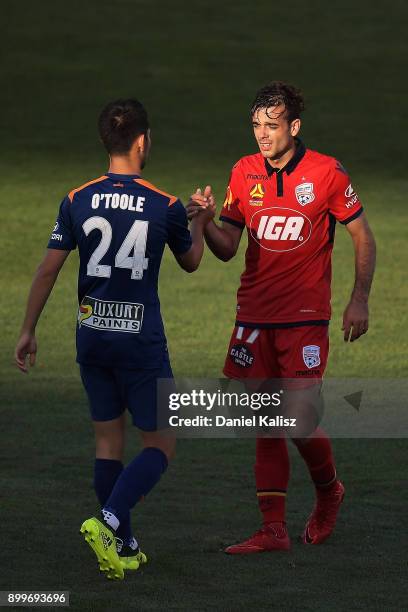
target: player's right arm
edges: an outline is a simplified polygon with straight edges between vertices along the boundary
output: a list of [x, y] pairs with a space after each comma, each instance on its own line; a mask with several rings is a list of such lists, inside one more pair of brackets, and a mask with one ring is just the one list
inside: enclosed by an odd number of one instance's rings
[[70, 252], [69, 250], [51, 249], [47, 249], [46, 255], [37, 270], [32, 283], [28, 298], [25, 316], [17, 345], [15, 351], [15, 361], [17, 366], [22, 372], [27, 373], [27, 357], [29, 356], [29, 364], [34, 367], [37, 349], [37, 344], [35, 335], [35, 331], [38, 320], [51, 292], [61, 268]]
[[236, 255], [242, 234], [242, 229], [223, 221], [221, 227], [217, 225], [213, 220], [206, 227], [204, 233], [205, 239], [208, 246], [215, 256], [222, 261], [227, 262]]
[[[232, 170], [220, 218], [222, 224], [220, 228], [212, 219], [205, 227], [204, 234], [207, 245], [216, 257], [223, 261], [229, 261], [236, 253], [238, 249], [242, 233], [245, 226], [245, 220], [242, 203], [240, 197], [242, 179], [239, 161]], [[215, 210], [215, 200], [210, 186], [208, 186], [202, 195], [200, 190], [191, 196], [187, 211], [189, 218], [193, 219], [200, 216], [207, 207], [211, 207]]]
[[50, 238], [45, 256], [38, 268], [32, 283], [27, 303], [25, 316], [15, 351], [15, 363], [21, 371], [27, 373], [27, 356], [32, 367], [35, 363], [37, 344], [35, 333], [36, 325], [62, 267], [71, 250], [77, 248], [70, 214], [71, 202], [67, 196], [61, 204], [55, 226]]

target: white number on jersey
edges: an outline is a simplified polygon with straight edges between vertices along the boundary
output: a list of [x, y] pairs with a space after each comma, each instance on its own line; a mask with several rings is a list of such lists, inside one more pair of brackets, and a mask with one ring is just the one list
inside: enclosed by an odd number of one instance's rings
[[108, 278], [111, 276], [111, 266], [107, 265], [100, 265], [99, 263], [108, 250], [112, 239], [112, 228], [110, 223], [104, 217], [95, 216], [87, 219], [83, 224], [83, 229], [86, 236], [95, 229], [99, 229], [101, 232], [101, 241], [91, 256], [87, 266], [87, 275]]
[[[135, 220], [130, 230], [122, 244], [115, 258], [115, 266], [119, 268], [128, 268], [132, 270], [131, 274], [131, 278], [137, 280], [143, 278], [143, 270], [147, 269], [148, 265], [148, 260], [145, 256], [147, 237], [148, 225], [148, 221]], [[133, 248], [134, 249], [133, 256], [129, 256]]]
[[[148, 268], [148, 258], [145, 258], [146, 245], [147, 241], [148, 221], [135, 220], [133, 224], [118, 251], [115, 258], [115, 267], [131, 269], [131, 279], [138, 280], [143, 279], [143, 271]], [[101, 233], [101, 241], [90, 257], [87, 267], [87, 275], [92, 276], [108, 278], [111, 276], [111, 266], [107, 265], [102, 265], [99, 263], [108, 250], [112, 239], [112, 227], [108, 220], [103, 217], [94, 216], [86, 220], [83, 224], [83, 229], [87, 237], [93, 229], [99, 229]], [[133, 256], [130, 255], [133, 248]]]

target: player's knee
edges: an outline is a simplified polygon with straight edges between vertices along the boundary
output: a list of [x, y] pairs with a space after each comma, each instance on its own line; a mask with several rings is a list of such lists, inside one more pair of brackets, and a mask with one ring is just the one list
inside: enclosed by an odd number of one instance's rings
[[289, 421], [291, 426], [286, 428], [286, 432], [289, 437], [293, 439], [308, 439], [314, 432], [319, 425], [323, 416], [324, 408], [324, 403], [323, 396], [320, 391], [320, 386], [316, 385], [306, 389], [287, 392], [282, 408], [284, 417]]
[[111, 437], [104, 435], [95, 435], [96, 455], [97, 458], [112, 459], [121, 460], [123, 456], [124, 444], [123, 440], [116, 437]]
[[172, 460], [175, 455], [176, 439], [172, 436], [168, 435], [164, 435], [157, 432], [143, 432], [142, 435], [143, 446], [146, 448], [149, 447], [154, 447], [159, 449], [165, 454], [168, 461]]
[[98, 447], [97, 445], [96, 449], [96, 453], [95, 455], [97, 459], [107, 459], [111, 460], [122, 461], [123, 459], [123, 453], [121, 450], [114, 448]]
[[155, 445], [157, 449], [158, 448], [165, 454], [168, 461], [169, 462], [174, 458], [175, 454], [176, 440], [174, 439], [163, 439], [165, 440], [161, 440]]

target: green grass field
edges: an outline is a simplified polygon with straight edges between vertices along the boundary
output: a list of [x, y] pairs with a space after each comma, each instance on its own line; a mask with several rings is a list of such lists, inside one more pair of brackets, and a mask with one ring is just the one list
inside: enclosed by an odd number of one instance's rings
[[[405, 146], [407, 82], [404, 78], [408, 47], [402, 24], [408, 12], [404, 1], [370, 3], [366, 0], [328, 4], [321, 0], [274, 5], [262, 0], [250, 6], [244, 0], [163, 4], [156, 1], [70, 2], [2, 2], [4, 22], [0, 126], [2, 136], [1, 227], [2, 269], [0, 310], [2, 321], [0, 443], [1, 475], [1, 590], [38, 589], [71, 590], [71, 609], [76, 611], [153, 610], [401, 610], [406, 609], [407, 531], [406, 440], [333, 440], [339, 472], [348, 490], [337, 531], [323, 547], [305, 548], [297, 540], [314, 500], [305, 467], [294, 451], [287, 518], [294, 545], [291, 553], [230, 559], [220, 552], [224, 545], [249, 534], [259, 523], [252, 476], [253, 442], [249, 440], [181, 440], [175, 461], [158, 487], [134, 513], [135, 530], [150, 558], [149, 565], [122, 583], [111, 583], [99, 577], [93, 557], [77, 533], [82, 520], [96, 510], [92, 484], [93, 444], [91, 424], [74, 357], [74, 336], [76, 312], [76, 252], [69, 258], [38, 327], [39, 351], [36, 370], [24, 378], [11, 364], [30, 280], [43, 253], [61, 199], [72, 188], [106, 171], [106, 160], [96, 137], [96, 116], [106, 100], [126, 94], [141, 98], [150, 112], [154, 149], [144, 176], [164, 189], [186, 198], [198, 186], [211, 181], [220, 204], [232, 163], [254, 149], [247, 111], [257, 88], [275, 77], [294, 82], [305, 90], [307, 105], [302, 133], [307, 146], [337, 156], [348, 168], [365, 207], [378, 242], [378, 267], [371, 303], [371, 332], [353, 346], [342, 343], [341, 315], [353, 284], [353, 251], [345, 228], [338, 227], [334, 257], [333, 308], [329, 376], [391, 378], [407, 377], [407, 248], [403, 230], [407, 227]], [[167, 254], [161, 272], [161, 302], [175, 373], [179, 376], [219, 376], [234, 317], [235, 294], [243, 263], [244, 244], [234, 261], [224, 265], [207, 252], [199, 272], [187, 276]], [[128, 458], [139, 448], [134, 430], [129, 430]]]

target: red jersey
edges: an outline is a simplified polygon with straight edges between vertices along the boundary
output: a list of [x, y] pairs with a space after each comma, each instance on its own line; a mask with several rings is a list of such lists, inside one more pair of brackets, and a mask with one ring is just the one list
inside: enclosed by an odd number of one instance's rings
[[358, 217], [363, 209], [358, 197], [354, 191], [348, 174], [336, 159], [305, 148], [302, 142], [298, 140], [296, 152], [284, 168], [277, 170], [259, 153], [241, 158], [233, 167], [220, 220], [247, 229], [248, 239], [244, 270], [237, 296], [237, 325], [249, 327], [274, 327], [298, 325], [326, 324], [330, 318], [331, 257], [336, 220], [345, 225]]

